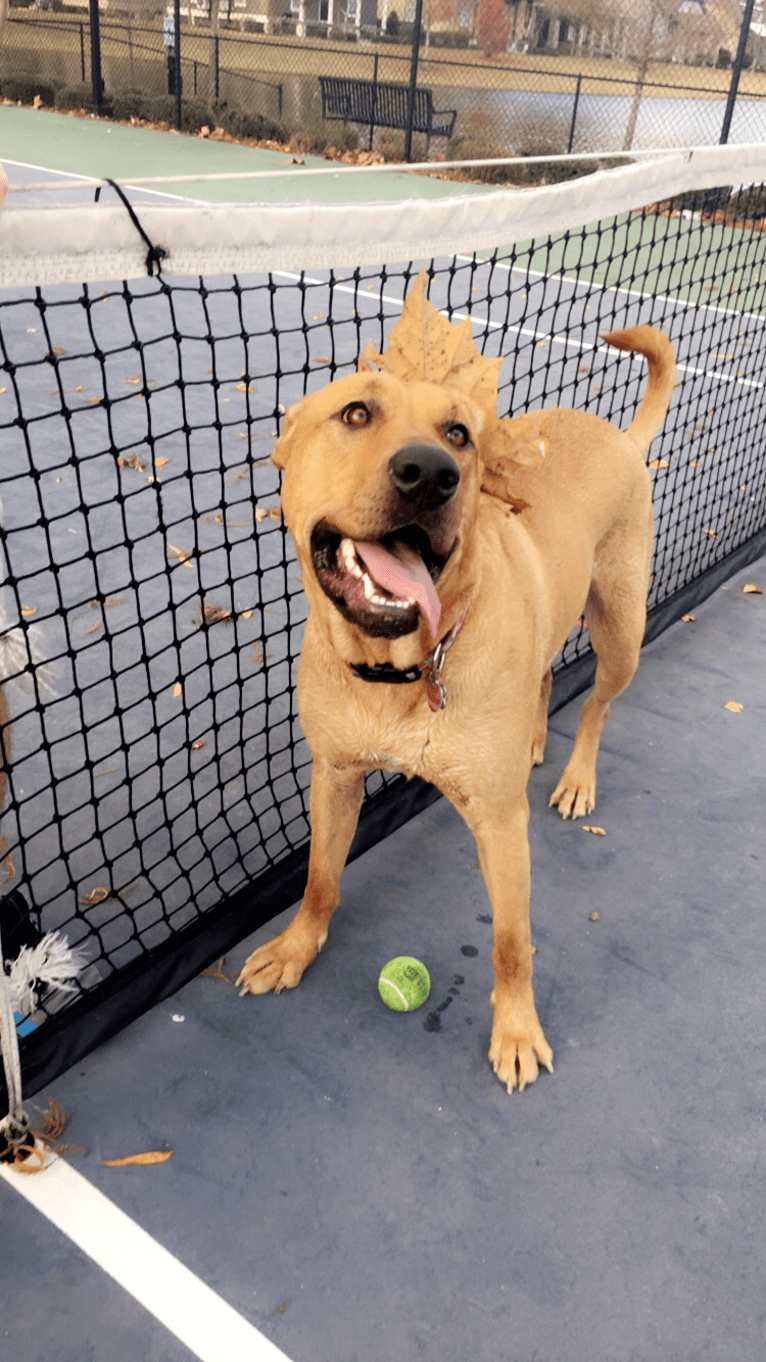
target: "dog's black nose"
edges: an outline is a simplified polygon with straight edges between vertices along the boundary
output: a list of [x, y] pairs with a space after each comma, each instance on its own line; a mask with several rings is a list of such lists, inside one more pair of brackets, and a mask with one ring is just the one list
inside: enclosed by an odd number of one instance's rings
[[407, 501], [420, 503], [422, 509], [432, 509], [444, 503], [454, 495], [460, 479], [460, 470], [454, 459], [445, 451], [435, 446], [425, 445], [410, 445], [401, 449], [391, 457], [388, 467], [390, 477], [399, 494]]

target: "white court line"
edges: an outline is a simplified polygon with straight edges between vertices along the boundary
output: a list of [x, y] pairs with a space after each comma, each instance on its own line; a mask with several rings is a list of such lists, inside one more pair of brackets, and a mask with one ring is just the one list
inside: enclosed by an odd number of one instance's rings
[[[484, 329], [514, 332], [521, 337], [537, 341], [543, 339], [552, 345], [558, 345], [581, 352], [602, 352], [615, 358], [614, 348], [604, 344], [595, 344], [574, 337], [553, 335], [507, 322], [494, 322], [475, 313], [453, 312], [452, 319], [459, 322], [468, 319], [472, 324]], [[692, 377], [703, 377], [719, 384], [735, 384], [759, 390], [764, 388], [764, 382], [729, 373], [721, 373], [677, 361], [677, 371]], [[333, 286], [334, 292], [347, 293], [359, 298], [366, 298], [373, 302], [387, 302], [400, 308], [404, 305], [401, 299], [382, 293], [368, 293], [355, 287], [336, 282]], [[304, 281], [312, 286], [329, 287], [329, 281], [316, 279], [303, 275]], [[302, 277], [292, 272], [273, 271], [281, 277], [297, 281]], [[627, 293], [627, 290], [599, 285], [606, 292]], [[539, 275], [543, 278], [557, 278], [572, 282], [565, 276], [557, 275], [553, 276]], [[668, 296], [667, 301], [673, 303], [674, 299]], [[644, 295], [651, 298], [656, 295]]]
[[25, 1175], [0, 1165], [0, 1177], [29, 1202], [203, 1362], [290, 1362], [285, 1354], [86, 1179], [59, 1158], [41, 1173]]
[[[72, 172], [54, 170], [48, 167], [11, 159], [3, 155], [0, 159], [0, 164], [38, 171], [43, 174], [58, 175], [82, 182], [80, 187], [96, 189], [100, 187], [109, 191], [110, 186], [106, 185], [103, 178], [95, 178]], [[207, 207], [208, 201], [152, 189], [141, 186], [140, 192], [184, 203], [192, 203]], [[16, 192], [32, 192], [33, 186], [21, 183], [8, 186]], [[139, 186], [118, 181], [123, 189], [139, 192]], [[56, 181], [51, 182], [52, 189]], [[39, 189], [40, 185], [33, 188]]]
[[740, 311], [734, 308], [727, 308], [718, 304], [679, 298], [672, 295], [649, 292], [601, 282], [594, 277], [584, 278], [565, 273], [547, 273], [539, 270], [525, 269], [517, 264], [510, 265], [503, 261], [494, 261], [490, 259], [478, 260], [470, 256], [459, 255], [455, 258], [477, 267], [481, 265], [491, 266], [495, 269], [503, 269], [510, 273], [517, 273], [526, 278], [532, 276], [545, 280], [555, 279], [569, 283], [576, 287], [587, 288], [597, 288], [606, 293], [623, 294], [629, 298], [669, 303], [679, 308], [701, 308], [708, 312], [721, 314], [725, 317], [755, 321], [763, 324], [765, 320], [764, 314]]

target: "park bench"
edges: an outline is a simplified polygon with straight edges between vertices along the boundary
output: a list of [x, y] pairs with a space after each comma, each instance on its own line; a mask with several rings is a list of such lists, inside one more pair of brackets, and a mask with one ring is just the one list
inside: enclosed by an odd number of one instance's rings
[[[410, 92], [408, 85], [404, 84], [329, 76], [320, 76], [322, 99], [322, 118], [329, 120], [340, 120], [369, 126], [371, 147], [375, 126], [407, 130]], [[434, 110], [432, 89], [416, 88], [415, 95], [412, 130], [425, 135], [427, 148], [432, 136], [451, 138], [458, 111]]]

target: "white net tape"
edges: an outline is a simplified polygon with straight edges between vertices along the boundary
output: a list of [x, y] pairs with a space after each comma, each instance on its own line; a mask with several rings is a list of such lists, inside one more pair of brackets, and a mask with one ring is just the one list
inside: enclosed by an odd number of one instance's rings
[[[323, 204], [139, 204], [137, 211], [143, 230], [154, 245], [164, 248], [163, 274], [185, 276], [380, 265], [495, 248], [578, 227], [689, 191], [766, 181], [766, 145], [707, 147], [667, 155], [542, 188], [486, 190], [455, 196], [445, 185], [445, 198], [391, 202]], [[138, 278], [146, 275], [147, 246], [121, 203], [66, 204], [14, 207], [11, 200], [0, 218], [0, 287]]]

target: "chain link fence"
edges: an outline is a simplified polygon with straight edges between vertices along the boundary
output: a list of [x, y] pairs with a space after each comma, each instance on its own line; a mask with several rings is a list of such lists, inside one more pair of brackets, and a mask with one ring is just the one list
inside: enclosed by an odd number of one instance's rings
[[[304, 151], [373, 149], [388, 160], [433, 157], [460, 159], [558, 152], [602, 152], [718, 143], [729, 106], [728, 141], [751, 142], [766, 140], [766, 77], [755, 68], [733, 79], [730, 54], [719, 54], [719, 66], [653, 64], [588, 56], [586, 51], [503, 51], [489, 58], [466, 33], [419, 25], [420, 42], [413, 42], [414, 24], [394, 21], [393, 13], [369, 30], [349, 22], [309, 21], [303, 0], [296, 16], [226, 18], [215, 0], [212, 17], [204, 0], [199, 8], [131, 19], [97, 12], [12, 8], [0, 34], [0, 97], [112, 112], [117, 117], [164, 121], [189, 131], [220, 125], [231, 134], [289, 141]], [[410, 87], [422, 91], [432, 113], [407, 126], [406, 99]], [[386, 92], [396, 85], [403, 92], [397, 105]]]

